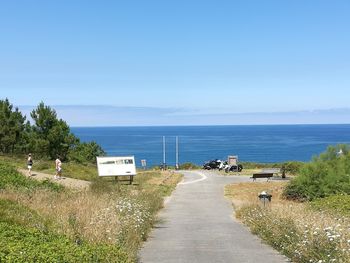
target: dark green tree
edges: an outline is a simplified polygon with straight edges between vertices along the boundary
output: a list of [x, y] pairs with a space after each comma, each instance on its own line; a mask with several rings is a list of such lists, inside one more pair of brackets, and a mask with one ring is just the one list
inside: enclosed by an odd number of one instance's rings
[[96, 161], [96, 157], [99, 156], [103, 156], [106, 154], [103, 150], [100, 145], [99, 145], [95, 142], [87, 142], [89, 143], [84, 142], [77, 145], [73, 148], [70, 151], [68, 156], [69, 160], [70, 160], [81, 163], [88, 162], [95, 163]]
[[31, 144], [33, 151], [42, 156], [45, 156], [54, 159], [58, 154], [62, 159], [66, 159], [68, 153], [70, 148], [72, 148], [79, 143], [79, 139], [74, 136], [70, 131], [70, 129], [66, 122], [58, 118], [55, 110], [41, 102], [36, 109], [31, 112], [31, 116], [34, 122], [33, 131], [31, 138]]
[[25, 123], [26, 117], [22, 115], [18, 108], [13, 109], [13, 105], [9, 102], [8, 98], [4, 100], [0, 100], [0, 152], [5, 153], [13, 153], [16, 151], [21, 151], [25, 144], [23, 139], [25, 138], [24, 133], [27, 124]]

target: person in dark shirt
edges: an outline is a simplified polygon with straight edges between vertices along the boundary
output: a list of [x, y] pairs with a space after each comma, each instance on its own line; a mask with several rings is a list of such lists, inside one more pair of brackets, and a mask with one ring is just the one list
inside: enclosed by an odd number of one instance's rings
[[31, 176], [32, 176], [32, 171], [33, 161], [31, 153], [29, 153], [28, 156], [27, 161], [28, 175]]

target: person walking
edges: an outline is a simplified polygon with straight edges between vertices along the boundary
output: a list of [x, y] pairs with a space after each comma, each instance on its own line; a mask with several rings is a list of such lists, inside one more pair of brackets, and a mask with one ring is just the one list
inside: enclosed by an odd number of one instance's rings
[[63, 178], [61, 177], [62, 173], [62, 163], [59, 156], [57, 156], [57, 159], [55, 161], [56, 173], [54, 177], [55, 181], [56, 180]]
[[32, 171], [33, 161], [31, 153], [29, 153], [28, 156], [27, 161], [28, 175], [31, 176], [32, 176]]

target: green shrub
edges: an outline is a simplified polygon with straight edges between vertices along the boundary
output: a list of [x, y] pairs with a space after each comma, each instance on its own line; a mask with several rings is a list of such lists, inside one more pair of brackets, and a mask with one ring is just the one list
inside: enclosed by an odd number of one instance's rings
[[96, 157], [99, 156], [103, 156], [106, 154], [103, 150], [100, 145], [99, 145], [95, 142], [90, 142], [88, 143], [80, 143], [78, 144], [73, 148], [69, 151], [68, 158], [70, 161], [74, 161], [78, 163], [83, 163], [87, 162], [92, 163], [96, 163]]
[[296, 175], [298, 174], [304, 165], [304, 163], [302, 162], [293, 161], [289, 161], [289, 162], [282, 163], [281, 168], [284, 169], [285, 172], [289, 174]]
[[[319, 157], [314, 157], [311, 163], [303, 165], [300, 171], [300, 175], [290, 182], [285, 189], [284, 194], [288, 199], [307, 200], [312, 200], [316, 198], [321, 198], [336, 194], [350, 194], [350, 158], [349, 147], [345, 145], [339, 145], [335, 147], [332, 146], [328, 148], [326, 152], [321, 154]], [[343, 153], [340, 157], [336, 154], [342, 148]]]

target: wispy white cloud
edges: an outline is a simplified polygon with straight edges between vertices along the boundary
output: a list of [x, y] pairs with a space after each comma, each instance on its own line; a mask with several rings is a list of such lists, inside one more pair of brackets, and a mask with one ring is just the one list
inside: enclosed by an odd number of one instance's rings
[[[57, 113], [59, 118], [66, 120], [70, 126], [145, 126], [168, 125], [227, 125], [282, 124], [327, 124], [350, 123], [350, 108], [326, 109], [283, 112], [262, 112], [234, 113], [216, 109], [211, 110], [176, 108], [138, 107], [125, 107], [98, 105], [57, 105], [52, 107]], [[36, 107], [30, 106], [20, 106], [19, 109], [29, 117], [29, 113]]]

